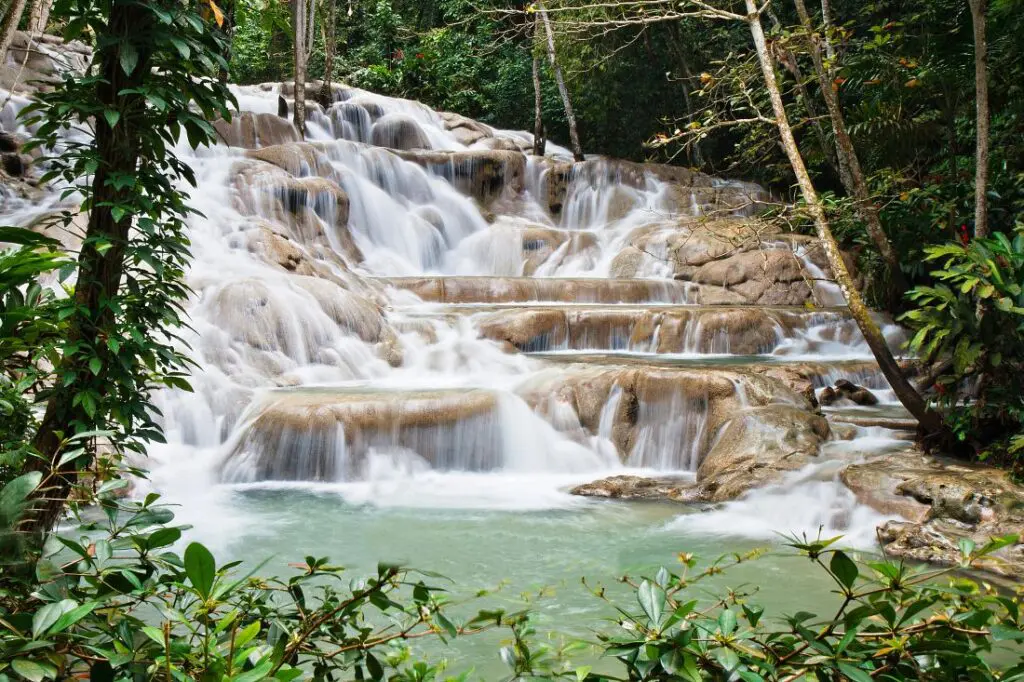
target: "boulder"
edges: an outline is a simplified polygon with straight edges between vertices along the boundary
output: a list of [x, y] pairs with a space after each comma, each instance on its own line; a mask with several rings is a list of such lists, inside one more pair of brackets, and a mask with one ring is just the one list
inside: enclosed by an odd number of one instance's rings
[[840, 478], [862, 502], [885, 514], [902, 516], [904, 520], [890, 522], [879, 528], [879, 539], [886, 554], [944, 565], [958, 565], [960, 558], [959, 541], [966, 537], [981, 546], [994, 536], [1019, 535], [1017, 542], [997, 552], [983, 563], [982, 568], [997, 574], [1019, 578], [1024, 577], [1024, 504], [1024, 489], [1012, 481], [1008, 472], [981, 465], [928, 456], [915, 448], [845, 467]]
[[452, 152], [397, 151], [397, 155], [406, 160], [419, 164], [435, 175], [443, 177], [453, 184], [459, 191], [472, 197], [485, 206], [506, 194], [518, 195], [524, 190], [526, 160], [524, 155], [517, 151], [485, 150], [469, 150]]
[[380, 117], [373, 125], [371, 133], [371, 141], [373, 145], [398, 150], [428, 150], [432, 148], [429, 140], [417, 121], [410, 116], [398, 113], [389, 113]]
[[824, 418], [793, 405], [772, 404], [740, 411], [725, 425], [711, 449], [703, 459], [697, 473], [697, 480], [702, 496], [711, 501], [724, 501], [734, 499], [752, 489], [776, 482], [786, 473], [800, 469], [812, 462], [818, 456], [821, 444], [829, 437], [829, 425]]
[[569, 491], [573, 495], [633, 501], [639, 500], [652, 501], [667, 501], [689, 503], [699, 501], [699, 495], [692, 479], [677, 477], [661, 477], [655, 478], [627, 475], [618, 475], [577, 486]]
[[219, 118], [212, 123], [220, 141], [229, 146], [252, 149], [290, 143], [299, 142], [300, 138], [297, 130], [291, 121], [269, 113], [240, 112], [234, 115], [230, 122]]
[[879, 404], [878, 398], [869, 390], [846, 379], [838, 379], [833, 386], [826, 386], [822, 391], [818, 399], [821, 405], [828, 406], [839, 404], [845, 401], [862, 406], [871, 406]]

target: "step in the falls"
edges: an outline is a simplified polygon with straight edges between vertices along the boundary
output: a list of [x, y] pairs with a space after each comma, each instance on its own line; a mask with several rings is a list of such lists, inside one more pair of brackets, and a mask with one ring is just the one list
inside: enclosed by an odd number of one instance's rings
[[770, 355], [727, 355], [705, 356], [656, 355], [647, 353], [571, 351], [562, 352], [533, 353], [529, 356], [563, 367], [630, 367], [655, 372], [661, 370], [682, 370], [713, 373], [738, 372], [759, 374], [781, 379], [791, 387], [803, 392], [808, 386], [816, 391], [844, 379], [874, 391], [887, 391], [891, 388], [874, 359], [850, 359], [846, 358], [809, 360], [805, 358]]
[[385, 476], [420, 474], [431, 470], [480, 472], [506, 468], [557, 467], [602, 469], [596, 453], [561, 438], [519, 396], [503, 391], [469, 387], [453, 389], [392, 389], [344, 386], [271, 390], [249, 408], [221, 466], [220, 480], [230, 483], [255, 483], [268, 481], [349, 482]]
[[741, 307], [679, 307], [643, 308], [624, 306], [606, 308], [586, 306], [532, 306], [477, 313], [472, 319], [482, 336], [511, 345], [520, 351], [537, 352], [560, 350], [628, 350], [652, 353], [675, 353], [759, 355], [778, 351], [805, 354], [817, 352], [831, 344], [853, 349], [864, 344], [856, 324], [844, 309], [814, 310], [795, 308]]
[[398, 390], [347, 388], [305, 388], [269, 391], [242, 421], [247, 424], [221, 468], [221, 479], [228, 482], [248, 482], [274, 480], [313, 481], [340, 481], [360, 478], [370, 450], [417, 453], [408, 463], [412, 467], [426, 459], [426, 467], [478, 470], [493, 467], [500, 461], [501, 439], [497, 420], [498, 396], [487, 390]]
[[474, 276], [436, 276], [432, 277], [399, 277], [381, 278], [382, 282], [412, 292], [424, 301], [457, 304], [523, 302], [633, 303], [669, 303], [684, 304], [691, 301], [695, 285], [671, 280], [580, 278], [480, 277]]

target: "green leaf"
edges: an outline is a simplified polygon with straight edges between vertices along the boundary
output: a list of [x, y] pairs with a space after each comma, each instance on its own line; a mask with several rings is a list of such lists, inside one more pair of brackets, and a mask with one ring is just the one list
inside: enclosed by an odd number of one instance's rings
[[182, 534], [180, 529], [165, 527], [157, 530], [150, 535], [146, 540], [146, 547], [150, 550], [168, 546], [176, 542], [180, 539]]
[[11, 661], [11, 666], [17, 674], [32, 682], [40, 682], [47, 678], [56, 678], [57, 671], [55, 667], [45, 663], [37, 662], [23, 658], [18, 658]]
[[77, 602], [70, 600], [63, 600], [59, 602], [47, 604], [41, 608], [34, 614], [32, 624], [32, 638], [36, 639], [58, 620], [63, 613], [75, 607]]
[[996, 624], [991, 627], [991, 632], [993, 640], [998, 641], [1024, 641], [1024, 630], [1007, 626], [1002, 624]]
[[874, 682], [873, 678], [866, 672], [850, 664], [840, 662], [838, 666], [841, 672], [853, 682]]
[[435, 615], [435, 619], [437, 623], [452, 639], [458, 635], [458, 631], [456, 627], [444, 614], [439, 611]]
[[185, 549], [184, 560], [186, 574], [194, 587], [205, 600], [210, 596], [216, 574], [215, 560], [209, 550], [199, 543], [193, 542]]
[[19, 518], [28, 498], [41, 482], [42, 472], [31, 472], [22, 475], [12, 480], [0, 490], [0, 519], [6, 519], [6, 523], [13, 526], [15, 521]]
[[371, 652], [366, 652], [366, 666], [372, 680], [383, 680], [384, 672], [383, 668], [378, 660]]
[[724, 608], [719, 615], [718, 622], [720, 632], [724, 635], [729, 636], [736, 630], [737, 623], [736, 614], [730, 609]]
[[578, 682], [583, 682], [587, 677], [592, 669], [592, 666], [581, 666], [575, 670], [576, 677]]
[[53, 635], [64, 631], [87, 616], [94, 610], [101, 605], [97, 602], [91, 602], [81, 605], [63, 614], [48, 630], [48, 634]]
[[662, 589], [646, 580], [644, 580], [639, 587], [637, 594], [637, 598], [640, 605], [645, 614], [655, 627], [660, 626], [666, 601], [666, 594]]
[[112, 128], [116, 127], [116, 126], [120, 119], [121, 115], [119, 111], [110, 109], [106, 109], [108, 110], [104, 110], [104, 117], [109, 126]]
[[844, 587], [848, 590], [852, 588], [858, 576], [859, 572], [855, 562], [848, 557], [843, 551], [836, 551], [832, 556], [830, 563], [830, 569], [835, 576]]
[[98, 376], [102, 368], [103, 364], [101, 359], [97, 357], [92, 357], [89, 361], [88, 365], [90, 370], [94, 375]]
[[138, 64], [139, 55], [135, 47], [132, 43], [126, 41], [122, 41], [119, 47], [119, 59], [121, 67], [126, 75], [131, 75]]

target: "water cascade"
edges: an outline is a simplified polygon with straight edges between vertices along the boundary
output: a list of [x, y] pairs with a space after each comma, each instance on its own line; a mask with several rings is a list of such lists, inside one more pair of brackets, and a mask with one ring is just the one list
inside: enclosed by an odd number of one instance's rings
[[[532, 495], [541, 506], [591, 504], [565, 493], [570, 486], [624, 470], [713, 481], [709, 494], [717, 501], [742, 484], [717, 474], [722, 460], [792, 440], [809, 463], [709, 515], [679, 517], [676, 526], [743, 535], [748, 515], [751, 536], [761, 537], [766, 524], [825, 525], [859, 531], [878, 520], [837, 489], [835, 464], [895, 446], [892, 432], [865, 449], [845, 448], [814, 409], [814, 393], [844, 377], [874, 390], [887, 411], [899, 410], [831, 279], [819, 245], [812, 237], [782, 233], [758, 217], [765, 192], [752, 184], [720, 180], [685, 169], [591, 158], [578, 164], [556, 144], [543, 159], [529, 155], [532, 138], [408, 102], [338, 85], [331, 107], [310, 110], [308, 139], [302, 142], [289, 122], [276, 116], [278, 95], [291, 96], [287, 88], [268, 85], [236, 89], [242, 114], [216, 126], [225, 144], [196, 152], [180, 146], [200, 181], [190, 200], [201, 213], [192, 219], [192, 330], [186, 340], [197, 363], [194, 395], [167, 390], [158, 397], [169, 442], [151, 450], [152, 486], [178, 496], [186, 507], [206, 490], [280, 485], [331, 486], [368, 504], [384, 504], [391, 486], [431, 482], [402, 503], [436, 505], [443, 490], [449, 506], [480, 506], [484, 488], [499, 508]], [[55, 206], [51, 197], [30, 211], [13, 199], [5, 204], [5, 221], [27, 224]], [[824, 508], [803, 518], [788, 513], [794, 501]], [[7, 128], [24, 102], [15, 97], [0, 117]], [[899, 327], [882, 321], [894, 349], [903, 341]]]

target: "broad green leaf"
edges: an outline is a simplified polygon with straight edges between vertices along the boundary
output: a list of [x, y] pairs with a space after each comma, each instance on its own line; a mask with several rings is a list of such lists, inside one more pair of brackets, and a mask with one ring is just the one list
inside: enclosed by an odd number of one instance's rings
[[583, 682], [587, 677], [592, 669], [592, 666], [581, 666], [575, 670], [576, 677], [578, 682]]
[[842, 673], [853, 682], [875, 682], [871, 676], [871, 675], [859, 668], [849, 664], [840, 662], [838, 666]]
[[97, 602], [88, 602], [77, 607], [65, 613], [49, 628], [48, 633], [49, 635], [57, 634], [66, 630], [84, 618], [101, 605]]
[[832, 556], [830, 563], [830, 569], [835, 576], [843, 586], [849, 590], [854, 584], [859, 573], [856, 563], [852, 560], [842, 551], [836, 551]]
[[104, 117], [108, 125], [112, 128], [116, 127], [116, 126], [122, 116], [118, 110], [108, 109], [104, 111]]
[[50, 678], [56, 678], [57, 671], [55, 667], [46, 663], [38, 662], [23, 658], [18, 658], [11, 661], [11, 666], [17, 674], [32, 682], [40, 682], [45, 679]]
[[216, 567], [214, 558], [206, 547], [193, 541], [186, 549], [184, 555], [184, 561], [186, 574], [193, 586], [204, 599], [209, 598], [216, 575]]
[[45, 605], [34, 614], [32, 624], [32, 638], [37, 638], [44, 633], [59, 619], [62, 614], [76, 606], [76, 602], [69, 600], [62, 600], [62, 601]]
[[720, 632], [724, 635], [729, 636], [736, 630], [737, 621], [735, 613], [730, 608], [724, 608], [719, 615], [718, 622]]
[[637, 598], [640, 605], [645, 614], [655, 627], [660, 626], [666, 601], [666, 594], [662, 589], [646, 580], [644, 580], [639, 587], [637, 594]]
[[993, 640], [998, 641], [1024, 641], [1024, 630], [1001, 624], [996, 624], [991, 627], [991, 632]]

